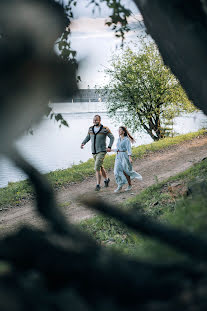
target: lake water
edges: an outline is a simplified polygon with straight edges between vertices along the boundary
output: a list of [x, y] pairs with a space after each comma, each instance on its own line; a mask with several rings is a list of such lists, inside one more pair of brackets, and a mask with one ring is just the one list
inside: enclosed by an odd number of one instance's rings
[[[92, 125], [92, 121], [94, 114], [99, 113], [102, 117], [102, 123], [110, 128], [115, 137], [115, 145], [118, 138], [118, 124], [114, 124], [114, 121], [107, 116], [105, 105], [102, 103], [63, 103], [59, 104], [52, 104], [54, 112], [58, 112], [62, 113], [65, 120], [69, 123], [70, 127], [68, 128], [64, 126], [60, 128], [57, 122], [44, 118], [40, 124], [34, 128], [34, 135], [26, 134], [17, 141], [16, 145], [21, 154], [43, 173], [70, 167], [74, 164], [77, 164], [81, 161], [86, 161], [91, 157], [90, 142], [81, 151], [80, 145], [87, 133], [89, 126]], [[207, 125], [207, 118], [203, 113], [199, 112], [191, 115], [176, 118], [174, 128], [175, 131], [181, 134], [196, 131]], [[7, 159], [0, 157], [0, 187], [4, 187], [8, 185], [8, 182], [15, 182], [26, 178], [26, 176], [19, 170], [12, 165]], [[150, 136], [144, 133], [135, 133], [136, 145], [146, 144], [152, 142]]]

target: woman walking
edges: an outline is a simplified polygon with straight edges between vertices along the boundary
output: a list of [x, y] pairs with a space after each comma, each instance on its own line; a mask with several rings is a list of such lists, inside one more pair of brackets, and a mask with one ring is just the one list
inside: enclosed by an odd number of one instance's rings
[[131, 147], [131, 143], [135, 142], [134, 138], [131, 136], [126, 127], [122, 126], [120, 127], [119, 128], [119, 138], [117, 144], [117, 149], [115, 150], [117, 153], [115, 161], [114, 173], [116, 182], [118, 186], [116, 190], [113, 192], [117, 192], [121, 191], [123, 185], [128, 183], [128, 185], [125, 191], [128, 191], [132, 189], [131, 180], [135, 178], [139, 180], [142, 180], [142, 176], [138, 173], [132, 170], [132, 160], [131, 156], [132, 154]]

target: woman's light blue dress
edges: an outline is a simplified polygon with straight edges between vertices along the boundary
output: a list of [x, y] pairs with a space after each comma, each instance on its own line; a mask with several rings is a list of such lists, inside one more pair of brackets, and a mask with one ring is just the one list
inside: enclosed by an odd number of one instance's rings
[[116, 158], [115, 160], [114, 173], [116, 182], [118, 186], [122, 186], [127, 183], [127, 180], [123, 172], [125, 172], [132, 179], [136, 178], [137, 179], [142, 180], [142, 176], [138, 173], [134, 171], [133, 172], [132, 165], [129, 160], [129, 155], [131, 155], [132, 154], [130, 141], [128, 137], [124, 137], [123, 139], [119, 138], [117, 143], [117, 147], [116, 151], [126, 151], [124, 152], [117, 152]]

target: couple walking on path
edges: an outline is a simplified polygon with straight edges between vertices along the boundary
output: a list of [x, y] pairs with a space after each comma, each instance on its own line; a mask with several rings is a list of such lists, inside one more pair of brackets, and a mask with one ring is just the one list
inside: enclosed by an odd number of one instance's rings
[[[101, 178], [103, 175], [105, 188], [109, 186], [110, 179], [108, 177], [103, 165], [104, 159], [107, 152], [116, 152], [116, 156], [114, 170], [115, 179], [117, 184], [117, 189], [113, 192], [117, 192], [121, 191], [124, 184], [129, 184], [125, 190], [126, 192], [132, 189], [131, 183], [131, 179], [135, 178], [141, 180], [142, 180], [142, 176], [136, 172], [132, 168], [132, 160], [131, 141], [133, 144], [134, 140], [133, 137], [129, 133], [127, 129], [123, 126], [119, 127], [119, 138], [117, 144], [117, 149], [111, 149], [114, 141], [114, 137], [109, 128], [102, 125], [101, 122], [101, 118], [99, 115], [95, 115], [93, 119], [93, 123], [94, 125], [89, 128], [88, 133], [81, 145], [82, 150], [84, 146], [90, 139], [91, 141], [91, 149], [95, 163], [95, 167], [97, 184], [95, 190], [98, 191], [101, 189]], [[110, 140], [108, 147], [106, 147], [106, 137], [108, 136]]]

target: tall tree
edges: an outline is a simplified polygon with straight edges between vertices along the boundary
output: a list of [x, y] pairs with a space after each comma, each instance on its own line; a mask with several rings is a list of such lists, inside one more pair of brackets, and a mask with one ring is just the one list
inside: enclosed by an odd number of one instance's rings
[[133, 50], [129, 47], [125, 48], [122, 53], [113, 55], [110, 68], [106, 69], [106, 73], [109, 77], [109, 82], [105, 89], [107, 93], [108, 101], [107, 103], [109, 114], [122, 122], [131, 129], [135, 131], [141, 128], [151, 136], [153, 140], [158, 140], [168, 135], [170, 129], [165, 126], [183, 112], [193, 112], [196, 108], [189, 100], [185, 92], [178, 81], [167, 66], [165, 66], [156, 46], [151, 40], [150, 42], [142, 38]]

